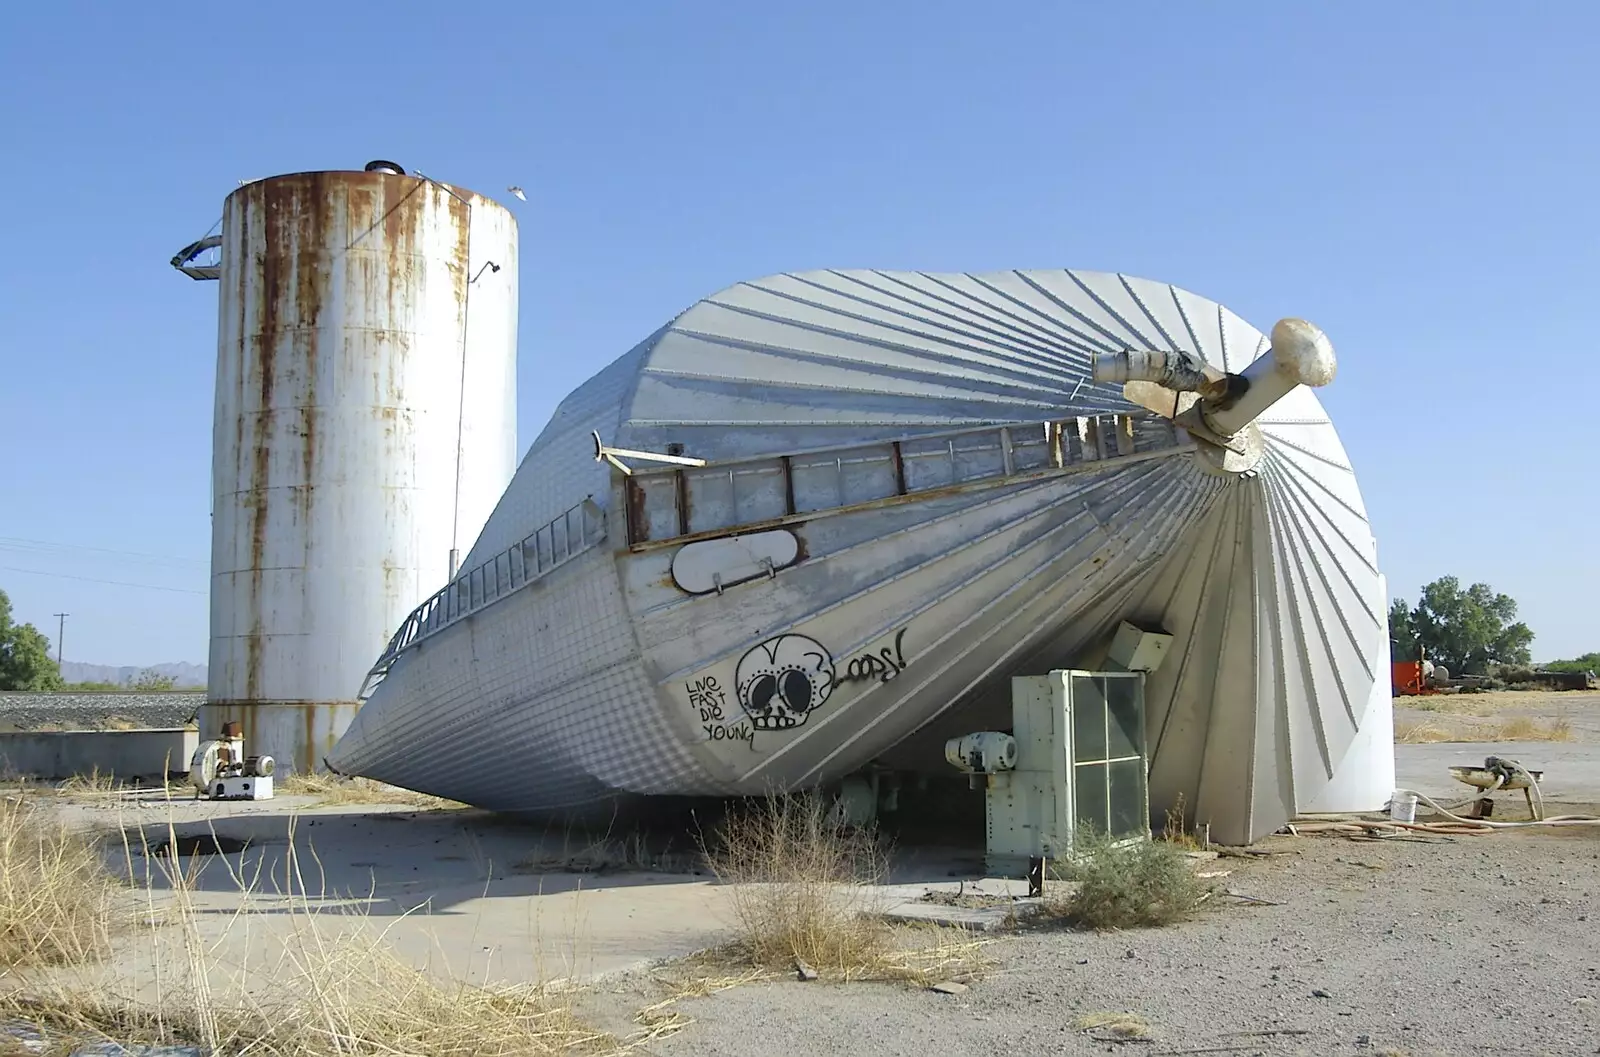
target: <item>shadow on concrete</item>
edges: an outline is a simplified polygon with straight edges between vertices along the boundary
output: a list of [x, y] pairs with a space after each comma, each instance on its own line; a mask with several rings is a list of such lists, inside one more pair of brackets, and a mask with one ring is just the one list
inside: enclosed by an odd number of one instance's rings
[[[122, 867], [158, 891], [172, 889], [172, 870], [181, 870], [195, 892], [229, 894], [248, 889], [263, 899], [251, 913], [273, 913], [272, 899], [293, 896], [321, 903], [358, 903], [373, 916], [448, 913], [453, 906], [470, 900], [707, 881], [711, 875], [700, 860], [696, 835], [679, 831], [580, 829], [528, 822], [474, 809], [420, 811], [367, 806], [324, 808], [278, 801], [234, 806], [228, 814], [209, 815], [210, 802], [158, 801], [147, 806], [169, 817], [127, 826], [132, 859]], [[168, 851], [175, 842], [179, 852], [175, 859]]]
[[[700, 849], [719, 828], [728, 803], [720, 801], [685, 803], [650, 815], [631, 815], [603, 828], [532, 820], [472, 808], [419, 810], [387, 805], [318, 806], [314, 798], [287, 796], [264, 802], [218, 802], [166, 797], [154, 791], [124, 801], [140, 818], [127, 820], [133, 879], [158, 891], [170, 890], [172, 870], [181, 870], [193, 892], [223, 895], [254, 892], [253, 914], [290, 913], [290, 895], [328, 906], [353, 906], [372, 916], [443, 915], [470, 901], [715, 881]], [[978, 802], [886, 815], [880, 826], [891, 849], [888, 883], [904, 885], [980, 878], [984, 874], [982, 804]], [[233, 911], [206, 907], [205, 914]], [[166, 854], [175, 841], [179, 856]]]

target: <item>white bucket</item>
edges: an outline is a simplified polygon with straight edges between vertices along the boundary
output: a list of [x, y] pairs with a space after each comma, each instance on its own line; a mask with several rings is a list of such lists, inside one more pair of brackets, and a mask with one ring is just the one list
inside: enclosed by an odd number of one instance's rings
[[1410, 823], [1414, 822], [1418, 799], [1417, 794], [1397, 791], [1392, 796], [1389, 807], [1389, 814], [1391, 819], [1399, 822]]

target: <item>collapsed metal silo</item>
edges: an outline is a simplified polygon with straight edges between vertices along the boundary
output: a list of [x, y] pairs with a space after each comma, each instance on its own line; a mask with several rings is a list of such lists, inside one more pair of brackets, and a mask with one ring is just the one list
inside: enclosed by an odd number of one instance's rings
[[[506, 208], [480, 195], [374, 161], [366, 170], [294, 173], [246, 183], [226, 198], [220, 236], [186, 247], [172, 262], [192, 277], [220, 279], [213, 459], [212, 570], [208, 699], [201, 716], [202, 736], [215, 737], [225, 721], [240, 721], [247, 744], [295, 769], [314, 768], [356, 714], [358, 691], [371, 662], [409, 611], [451, 577], [459, 553], [470, 547], [514, 472], [518, 226]], [[209, 250], [221, 255], [215, 265], [197, 264]]]
[[[361, 713], [327, 757], [330, 767], [503, 811], [606, 820], [631, 798], [740, 795], [950, 771], [948, 740], [1014, 727], [1015, 677], [1107, 666], [1124, 624], [1170, 636], [1167, 661], [1148, 675], [1143, 712], [1149, 803], [1158, 813], [1177, 807], [1222, 843], [1248, 843], [1304, 811], [1372, 810], [1395, 787], [1384, 584], [1354, 467], [1313, 388], [1332, 382], [1336, 360], [1325, 334], [1293, 318], [1262, 332], [1218, 303], [1172, 285], [1114, 273], [1040, 269], [982, 274], [823, 270], [740, 282], [691, 306], [570, 394], [539, 436], [455, 580], [411, 613], [372, 668]], [[1071, 761], [1095, 783], [1112, 770], [1109, 758]]]

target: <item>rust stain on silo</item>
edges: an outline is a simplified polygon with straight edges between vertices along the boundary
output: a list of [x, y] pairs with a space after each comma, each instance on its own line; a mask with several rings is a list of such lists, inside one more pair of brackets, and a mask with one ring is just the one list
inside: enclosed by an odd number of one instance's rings
[[[339, 211], [342, 186], [336, 174], [318, 173], [306, 176], [305, 199], [298, 212], [303, 230], [297, 231], [293, 255], [296, 277], [296, 299], [293, 308], [298, 340], [303, 344], [302, 368], [304, 372], [300, 434], [303, 489], [296, 495], [301, 524], [309, 524], [316, 497], [314, 487], [318, 449], [317, 420], [320, 347], [318, 329], [322, 313], [323, 271], [331, 262], [322, 260], [323, 232], [331, 228]], [[309, 533], [305, 538], [308, 552], [312, 544]], [[330, 351], [337, 357], [338, 349]]]
[[[252, 433], [252, 464], [248, 486], [251, 517], [249, 625], [245, 644], [245, 697], [252, 701], [261, 697], [265, 629], [263, 625], [263, 580], [269, 512], [270, 459], [274, 421], [273, 404], [284, 280], [281, 248], [285, 237], [286, 209], [293, 210], [293, 198], [285, 202], [271, 181], [250, 187], [252, 197], [259, 194], [266, 225], [255, 314], [259, 329], [256, 334], [243, 336], [247, 346], [254, 346], [255, 356], [244, 355], [245, 386], [255, 394], [257, 407], [256, 426]], [[250, 407], [248, 399], [241, 408]]]
[[[382, 229], [382, 249], [386, 284], [383, 308], [386, 326], [392, 331], [397, 313], [406, 307], [404, 303], [412, 289], [409, 258], [415, 251], [415, 231], [427, 184], [423, 181], [379, 174], [383, 215], [379, 219]], [[391, 383], [380, 398], [389, 396], [393, 391], [391, 370]]]
[[321, 754], [317, 752], [317, 742], [315, 730], [315, 724], [317, 709], [315, 705], [308, 704], [301, 706], [304, 714], [305, 736], [303, 744], [304, 748], [300, 754], [304, 759], [296, 760], [296, 769], [309, 774], [314, 771]]

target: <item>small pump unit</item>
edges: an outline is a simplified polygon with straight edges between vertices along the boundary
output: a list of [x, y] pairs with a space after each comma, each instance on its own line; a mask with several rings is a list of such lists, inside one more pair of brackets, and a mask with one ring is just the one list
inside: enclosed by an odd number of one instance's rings
[[1144, 719], [1144, 671], [1056, 671], [1044, 675], [1013, 678], [1013, 733], [981, 732], [948, 741], [945, 750], [947, 761], [986, 787], [987, 869], [996, 876], [1023, 876], [1033, 872], [1039, 860], [1071, 857], [1078, 837], [1089, 832], [1119, 840], [1148, 840], [1150, 833]]
[[221, 739], [202, 742], [195, 750], [190, 763], [189, 776], [199, 795], [203, 794], [214, 800], [264, 800], [273, 798], [273, 776], [275, 764], [271, 755], [245, 756], [241, 725], [235, 721], [224, 724]]
[[972, 788], [978, 788], [983, 780], [981, 776], [997, 774], [1015, 768], [1018, 758], [1018, 745], [1011, 735], [999, 732], [980, 732], [952, 739], [946, 743], [945, 754], [947, 762], [971, 776]]

